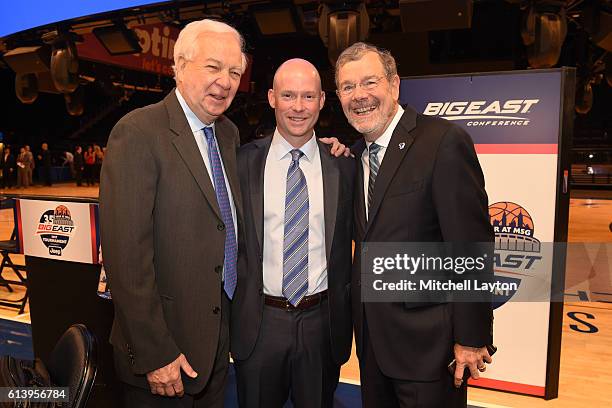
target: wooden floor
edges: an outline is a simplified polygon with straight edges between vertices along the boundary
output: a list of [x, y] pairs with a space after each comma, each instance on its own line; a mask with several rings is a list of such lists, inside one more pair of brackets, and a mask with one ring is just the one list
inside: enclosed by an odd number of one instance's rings
[[[469, 388], [468, 397], [472, 405], [485, 407], [612, 407], [612, 303], [594, 302], [572, 302], [566, 301], [564, 311], [559, 398], [549, 401], [538, 398], [474, 388]], [[612, 220], [612, 200], [581, 198], [572, 198], [570, 206], [569, 237], [567, 241], [575, 243], [584, 242], [596, 244], [603, 243], [612, 243], [612, 232], [609, 227]], [[68, 185], [60, 185], [47, 188], [35, 187], [24, 190], [16, 190], [0, 191], [0, 193], [11, 193], [63, 196], [97, 197], [98, 193], [97, 187], [76, 187]], [[342, 368], [341, 375], [344, 382], [358, 383], [359, 377], [358, 363], [353, 351], [351, 358]], [[583, 330], [587, 329], [569, 317], [568, 312], [586, 313], [594, 318], [587, 321], [599, 330], [594, 333], [581, 332], [571, 328], [572, 325]], [[12, 212], [5, 210], [0, 210], [0, 239], [9, 239], [13, 227]], [[598, 287], [610, 286], [610, 276], [612, 272], [612, 252], [608, 252], [608, 256], [600, 266], [606, 273], [599, 273], [606, 278], [597, 282]], [[569, 276], [575, 277], [584, 269], [582, 259], [568, 257], [567, 266]], [[24, 294], [18, 289], [10, 295], [5, 288], [0, 288], [0, 298], [18, 299]], [[0, 316], [16, 317], [16, 310], [0, 307]], [[21, 320], [28, 320], [27, 309], [26, 314], [17, 318]], [[15, 261], [23, 262], [22, 256], [14, 256]], [[583, 191], [580, 196], [589, 197]]]

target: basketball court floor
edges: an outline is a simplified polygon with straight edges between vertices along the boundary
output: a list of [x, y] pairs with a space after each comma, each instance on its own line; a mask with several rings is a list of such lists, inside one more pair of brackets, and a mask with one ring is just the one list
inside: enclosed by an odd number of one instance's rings
[[[575, 243], [588, 243], [584, 252], [576, 255], [568, 255], [562, 341], [559, 398], [548, 401], [539, 398], [469, 387], [468, 396], [469, 404], [474, 407], [496, 408], [501, 407], [612, 407], [612, 216], [612, 192], [582, 192], [573, 193], [570, 206], [569, 234], [568, 241]], [[13, 194], [17, 193], [56, 196], [98, 197], [98, 187], [77, 187], [65, 183], [51, 187], [33, 187], [23, 190], [5, 190], [0, 193]], [[358, 363], [354, 351], [350, 360], [342, 367], [341, 376], [343, 384], [338, 391], [343, 394], [341, 406], [355, 406], [351, 401], [357, 401], [359, 378]], [[9, 239], [13, 228], [12, 210], [3, 208], [0, 212], [0, 240]], [[29, 322], [28, 307], [20, 316], [15, 309], [0, 307], [0, 316], [19, 321]], [[11, 294], [4, 287], [0, 287], [0, 298], [16, 300], [23, 296], [23, 289], [16, 287]], [[22, 264], [23, 256], [11, 256], [13, 260]], [[13, 279], [12, 273], [5, 269], [5, 278]], [[584, 262], [587, 256], [592, 262]]]

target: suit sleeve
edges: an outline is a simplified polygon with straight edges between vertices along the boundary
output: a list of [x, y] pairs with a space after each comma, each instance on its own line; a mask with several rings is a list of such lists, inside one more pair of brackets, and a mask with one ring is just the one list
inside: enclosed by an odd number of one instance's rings
[[180, 352], [167, 327], [156, 282], [154, 263], [154, 216], [157, 178], [159, 170], [151, 150], [152, 136], [143, 132], [133, 123], [122, 119], [115, 127], [109, 138], [107, 155], [103, 165], [100, 189], [100, 217], [104, 264], [107, 272], [115, 309], [115, 317], [128, 344], [124, 346], [133, 359], [132, 366], [135, 374], [144, 374], [164, 366], [176, 359]]
[[[484, 185], [484, 177], [470, 136], [461, 128], [453, 125], [447, 130], [442, 139], [436, 158], [433, 175], [433, 199], [444, 241], [448, 242], [463, 243], [469, 242], [478, 243], [493, 242], [494, 238], [488, 215], [488, 200]], [[453, 304], [453, 325], [454, 341], [464, 346], [481, 347], [492, 343], [492, 308], [490, 302], [458, 302]], [[488, 271], [492, 277], [492, 267]]]

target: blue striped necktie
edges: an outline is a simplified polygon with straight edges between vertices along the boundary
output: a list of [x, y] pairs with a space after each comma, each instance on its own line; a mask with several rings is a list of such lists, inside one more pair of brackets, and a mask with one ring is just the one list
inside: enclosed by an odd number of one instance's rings
[[225, 178], [215, 137], [211, 127], [203, 127], [208, 149], [208, 153], [212, 174], [217, 202], [219, 206], [226, 233], [224, 251], [224, 267], [223, 271], [224, 289], [228, 297], [232, 299], [236, 287], [237, 277], [237, 246], [235, 228]]
[[368, 195], [368, 213], [372, 202], [373, 197], [373, 193], [375, 185], [375, 180], [379, 171], [380, 163], [377, 155], [381, 147], [375, 143], [371, 143], [369, 147], [369, 166], [370, 170], [369, 172]]
[[308, 286], [308, 247], [309, 213], [309, 203], [307, 185], [305, 177], [299, 166], [299, 160], [305, 154], [297, 148], [291, 151], [292, 160], [287, 173], [284, 233], [283, 258], [283, 294], [293, 306], [297, 306], [307, 292]]

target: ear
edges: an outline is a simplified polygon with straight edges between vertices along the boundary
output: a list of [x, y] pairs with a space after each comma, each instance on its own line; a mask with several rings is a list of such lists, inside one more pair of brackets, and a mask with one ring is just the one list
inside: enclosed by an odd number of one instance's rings
[[323, 107], [325, 103], [325, 92], [323, 91], [321, 91], [320, 104], [319, 109], [320, 111]]
[[183, 56], [179, 56], [178, 61], [175, 65], [177, 82], [182, 75], [182, 73], [185, 68], [187, 61]]
[[273, 89], [269, 89], [268, 92], [268, 99], [270, 106], [275, 110], [276, 100]]
[[394, 100], [397, 101], [399, 100], [400, 83], [400, 79], [398, 75], [396, 75], [398, 74], [394, 75], [390, 82], [391, 90], [392, 95]]

